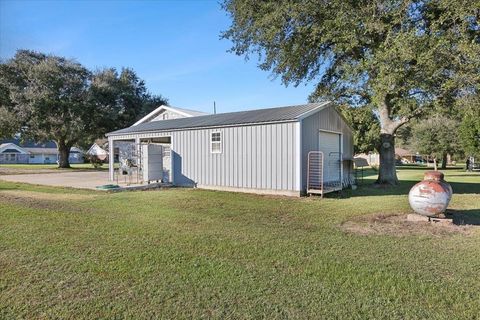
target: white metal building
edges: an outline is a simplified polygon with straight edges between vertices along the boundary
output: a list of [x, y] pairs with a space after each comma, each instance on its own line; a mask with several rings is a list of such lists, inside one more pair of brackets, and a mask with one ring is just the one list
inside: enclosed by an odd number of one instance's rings
[[[352, 181], [353, 138], [351, 130], [344, 119], [331, 102], [322, 102], [302, 105], [181, 118], [171, 120], [149, 121], [107, 134], [111, 155], [117, 144], [129, 143], [133, 151], [130, 156], [147, 149], [140, 147], [145, 144], [158, 144], [164, 148], [162, 162], [163, 182], [169, 182], [177, 186], [190, 186], [222, 190], [298, 196], [322, 188], [322, 193], [340, 189]], [[109, 163], [111, 180], [115, 179], [113, 160], [112, 156]], [[141, 158], [145, 162], [149, 155], [143, 154], [134, 161], [141, 167]]]

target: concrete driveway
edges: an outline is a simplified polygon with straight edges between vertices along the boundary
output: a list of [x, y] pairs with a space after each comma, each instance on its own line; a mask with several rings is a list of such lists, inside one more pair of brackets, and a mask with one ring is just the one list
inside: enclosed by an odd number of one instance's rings
[[94, 189], [99, 186], [111, 183], [108, 179], [108, 171], [81, 171], [79, 172], [44, 173], [9, 175], [4, 175], [0, 176], [1, 180], [9, 181], [52, 186], [67, 187], [89, 189]]

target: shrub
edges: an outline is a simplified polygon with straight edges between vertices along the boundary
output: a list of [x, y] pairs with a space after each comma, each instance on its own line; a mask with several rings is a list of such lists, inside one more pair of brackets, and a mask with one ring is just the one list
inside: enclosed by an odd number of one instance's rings
[[104, 162], [95, 155], [91, 155], [93, 156], [89, 156], [89, 160], [92, 165], [94, 168], [98, 168], [102, 167]]

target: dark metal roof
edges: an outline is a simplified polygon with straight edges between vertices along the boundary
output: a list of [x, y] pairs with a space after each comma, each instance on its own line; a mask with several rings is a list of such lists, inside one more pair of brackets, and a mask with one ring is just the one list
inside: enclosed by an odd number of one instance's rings
[[10, 149], [5, 149], [5, 150], [1, 152], [3, 153], [19, 153], [21, 152], [16, 149], [12, 149], [8, 148]]
[[226, 113], [200, 116], [167, 120], [155, 121], [144, 123], [108, 133], [107, 135], [115, 135], [135, 133], [146, 132], [198, 128], [204, 127], [227, 126], [245, 124], [276, 122], [281, 122], [296, 121], [303, 115], [326, 106], [330, 103], [328, 102], [314, 103], [291, 106], [272, 108]]

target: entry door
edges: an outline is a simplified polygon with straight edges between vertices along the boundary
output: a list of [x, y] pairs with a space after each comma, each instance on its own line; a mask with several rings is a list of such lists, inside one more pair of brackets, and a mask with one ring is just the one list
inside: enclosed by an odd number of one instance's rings
[[319, 150], [323, 152], [324, 156], [324, 167], [323, 169], [324, 183], [335, 182], [341, 182], [341, 134], [331, 132], [321, 131], [319, 133]]

